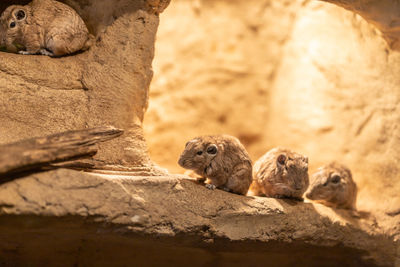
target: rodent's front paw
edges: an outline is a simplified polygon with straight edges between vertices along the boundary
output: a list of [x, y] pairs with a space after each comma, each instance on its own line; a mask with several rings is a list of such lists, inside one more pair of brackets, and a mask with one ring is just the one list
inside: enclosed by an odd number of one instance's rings
[[53, 56], [55, 55], [51, 52], [45, 49], [41, 49], [40, 52], [41, 55], [52, 56]]
[[224, 187], [221, 189], [227, 192], [231, 192], [231, 189], [227, 188], [228, 187]]
[[216, 186], [212, 184], [206, 184], [205, 187], [210, 190], [215, 190], [216, 188]]

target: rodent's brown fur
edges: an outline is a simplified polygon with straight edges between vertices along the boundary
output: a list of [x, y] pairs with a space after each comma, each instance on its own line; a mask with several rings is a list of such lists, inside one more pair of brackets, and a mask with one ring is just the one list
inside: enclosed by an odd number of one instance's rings
[[[306, 193], [306, 197], [311, 200], [315, 201], [330, 207], [348, 209], [355, 209], [357, 194], [357, 187], [352, 178], [352, 174], [349, 168], [342, 164], [335, 162], [333, 162], [318, 169], [311, 177], [311, 185], [309, 189]], [[340, 179], [336, 178], [336, 183], [333, 178], [336, 176], [340, 177]]]
[[[19, 47], [26, 49], [18, 52], [22, 54], [42, 54], [52, 56], [61, 56], [79, 51], [88, 49], [94, 42], [94, 37], [90, 34], [84, 22], [74, 9], [63, 3], [53, 0], [34, 0], [26, 6], [16, 5], [9, 6], [2, 14], [0, 18], [0, 26], [1, 42], [0, 46], [5, 46], [9, 52], [17, 52]], [[11, 28], [12, 22], [15, 26]]]
[[[207, 178], [206, 183], [229, 192], [245, 195], [248, 190], [252, 180], [252, 162], [247, 152], [244, 147], [237, 138], [227, 135], [215, 135], [211, 136], [203, 136], [195, 138], [187, 143], [185, 149], [182, 153], [178, 162], [183, 168], [194, 170], [200, 176]], [[214, 146], [218, 149], [215, 154], [210, 154], [206, 151]], [[201, 152], [201, 155], [196, 154]]]
[[[301, 199], [309, 184], [308, 169], [308, 158], [302, 155], [287, 149], [281, 148], [273, 148], [256, 161], [253, 168], [253, 182], [250, 188], [250, 195], [273, 197], [274, 198], [290, 198]], [[281, 161], [277, 160], [281, 156]]]

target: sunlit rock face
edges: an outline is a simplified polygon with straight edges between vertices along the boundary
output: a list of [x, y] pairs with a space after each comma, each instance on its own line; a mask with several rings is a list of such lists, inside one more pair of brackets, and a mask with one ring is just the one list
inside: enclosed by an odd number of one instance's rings
[[400, 2], [396, 0], [373, 0], [375, 1], [367, 0], [322, 0], [323, 1], [330, 2], [336, 4], [354, 12], [360, 15], [370, 23], [376, 26], [381, 32], [383, 37], [391, 48], [398, 51], [400, 50], [400, 15]]
[[299, 12], [297, 21], [293, 28], [291, 41], [286, 45], [284, 55], [271, 91], [269, 102], [270, 112], [267, 119], [268, 129], [266, 134], [271, 143], [294, 147], [309, 155], [311, 166], [315, 167], [332, 160], [338, 160], [350, 166], [360, 189], [358, 207], [362, 209], [381, 208], [387, 210], [399, 208], [400, 172], [399, 168], [400, 152], [399, 144], [400, 132], [398, 125], [400, 121], [400, 87], [400, 57], [398, 53], [389, 51], [385, 42], [380, 38], [375, 29], [358, 16], [336, 7], [317, 3], [313, 3]]
[[400, 54], [390, 49], [381, 32], [361, 17], [352, 12], [328, 3], [316, 1], [196, 1], [176, 0], [163, 16], [156, 49], [155, 76], [151, 89], [150, 106], [145, 121], [145, 132], [153, 159], [160, 164], [176, 171], [182, 171], [177, 167], [176, 160], [187, 139], [200, 134], [225, 133], [237, 136], [246, 146], [254, 161], [273, 146], [285, 146], [309, 156], [311, 173], [321, 165], [333, 160], [342, 162], [351, 168], [359, 187], [358, 208], [364, 210], [388, 212], [395, 214], [400, 207], [400, 145]]

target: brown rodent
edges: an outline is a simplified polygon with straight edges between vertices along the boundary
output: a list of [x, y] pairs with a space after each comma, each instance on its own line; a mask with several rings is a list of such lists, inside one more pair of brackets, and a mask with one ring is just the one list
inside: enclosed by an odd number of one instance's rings
[[292, 198], [302, 200], [302, 196], [307, 189], [309, 184], [308, 167], [308, 159], [307, 157], [284, 148], [273, 148], [256, 161], [253, 168], [253, 182], [250, 188], [251, 195], [272, 197], [275, 198]]
[[0, 20], [1, 46], [5, 46], [7, 51], [16, 52], [21, 48], [24, 49], [18, 52], [24, 54], [40, 54], [52, 56], [61, 56], [87, 49], [94, 43], [94, 37], [89, 32], [84, 22], [74, 9], [63, 3], [53, 0], [34, 0], [25, 6], [17, 5], [9, 6], [1, 15]]
[[318, 169], [311, 177], [311, 185], [306, 193], [306, 197], [311, 200], [315, 201], [330, 207], [348, 209], [355, 209], [355, 205], [357, 196], [357, 187], [352, 178], [352, 175], [350, 169], [343, 165], [336, 162], [333, 162]]
[[179, 159], [178, 164], [184, 168], [193, 170], [199, 175], [207, 179], [206, 183], [206, 187], [210, 189], [219, 188], [231, 192], [244, 195], [247, 193], [252, 180], [252, 162], [246, 150], [237, 138], [227, 135], [211, 135], [209, 136], [203, 136], [195, 138], [186, 143], [186, 146]]

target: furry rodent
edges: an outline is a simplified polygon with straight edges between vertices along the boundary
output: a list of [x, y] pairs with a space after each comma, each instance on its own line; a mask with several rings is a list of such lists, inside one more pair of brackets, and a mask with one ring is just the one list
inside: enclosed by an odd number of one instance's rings
[[211, 135], [209, 136], [203, 136], [195, 138], [186, 143], [185, 148], [180, 157], [178, 164], [184, 168], [192, 170], [202, 177], [207, 178], [206, 187], [210, 189], [219, 188], [231, 192], [244, 195], [247, 193], [252, 180], [252, 162], [247, 152], [244, 147], [237, 138], [227, 135]]
[[273, 148], [256, 161], [253, 168], [253, 182], [250, 189], [251, 195], [272, 197], [275, 198], [288, 198], [301, 199], [309, 184], [308, 167], [308, 159], [307, 157], [284, 148]]
[[330, 207], [348, 209], [355, 209], [355, 205], [357, 196], [357, 187], [352, 178], [352, 174], [349, 168], [342, 164], [335, 162], [333, 162], [318, 169], [311, 177], [311, 183], [310, 187], [306, 193], [306, 197], [311, 200], [315, 201]]
[[18, 52], [22, 54], [40, 54], [52, 56], [61, 56], [88, 49], [94, 42], [94, 36], [90, 34], [84, 22], [74, 9], [63, 3], [53, 0], [34, 0], [25, 6], [17, 5], [9, 6], [2, 14], [0, 18], [0, 46], [6, 47], [8, 52]]

